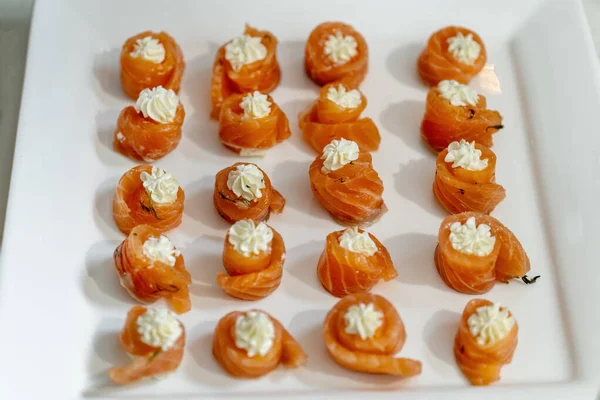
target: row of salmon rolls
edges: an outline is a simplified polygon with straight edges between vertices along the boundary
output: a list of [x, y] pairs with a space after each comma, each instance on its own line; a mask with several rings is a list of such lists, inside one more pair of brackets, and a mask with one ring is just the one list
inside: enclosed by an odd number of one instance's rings
[[[322, 326], [322, 337], [329, 355], [341, 367], [361, 373], [388, 375], [402, 379], [421, 375], [422, 363], [417, 360], [397, 356], [404, 346], [407, 336], [404, 324], [396, 308], [384, 297], [368, 293], [346, 295], [328, 312]], [[300, 367], [307, 363], [307, 355], [300, 344], [278, 320], [263, 310], [253, 309], [246, 311], [232, 311], [218, 321], [212, 339], [212, 354], [217, 363], [231, 376], [237, 378], [258, 378], [271, 372], [281, 365], [291, 369]], [[467, 379], [474, 385], [486, 385], [499, 380], [502, 367], [511, 362], [518, 342], [518, 324], [509, 309], [487, 300], [475, 299], [468, 302], [460, 319], [454, 343], [454, 353], [457, 364]], [[185, 355], [186, 329], [173, 313], [166, 309], [135, 306], [129, 311], [119, 338], [123, 349], [132, 359], [130, 364], [111, 368], [107, 373], [115, 384], [129, 384], [143, 379], [163, 377], [176, 371]]]

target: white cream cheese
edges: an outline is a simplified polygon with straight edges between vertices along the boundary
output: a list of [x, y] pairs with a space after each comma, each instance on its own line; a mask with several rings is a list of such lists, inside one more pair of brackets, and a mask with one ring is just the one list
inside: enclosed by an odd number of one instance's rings
[[462, 63], [472, 65], [479, 56], [482, 47], [473, 39], [473, 35], [470, 33], [465, 36], [460, 32], [455, 36], [447, 40], [448, 45], [448, 50], [452, 55], [456, 59]]
[[362, 101], [360, 92], [356, 89], [354, 89], [347, 91], [344, 85], [338, 84], [337, 88], [334, 86], [329, 87], [327, 94], [327, 99], [328, 99], [336, 104], [340, 107], [347, 109], [352, 109], [356, 108], [361, 105]]
[[488, 159], [481, 160], [482, 151], [475, 148], [475, 143], [474, 141], [470, 143], [461, 138], [460, 142], [453, 141], [448, 147], [448, 152], [444, 159], [445, 162], [452, 162], [452, 168], [462, 168], [471, 171], [481, 171], [488, 167]]
[[496, 238], [491, 235], [491, 228], [486, 224], [482, 224], [476, 225], [476, 221], [474, 217], [470, 217], [464, 224], [457, 222], [453, 223], [450, 227], [451, 232], [449, 237], [452, 247], [456, 250], [466, 254], [474, 254], [481, 257], [489, 255], [492, 251], [495, 244]]
[[492, 345], [507, 336], [515, 324], [514, 318], [509, 315], [509, 310], [506, 308], [501, 309], [500, 304], [494, 302], [494, 304], [477, 308], [475, 313], [470, 316], [467, 321], [471, 334], [474, 336], [478, 344], [482, 346], [488, 345]]
[[244, 65], [253, 63], [254, 62], [265, 59], [267, 55], [267, 49], [261, 42], [261, 37], [253, 37], [245, 34], [236, 37], [226, 44], [225, 49], [225, 57], [227, 61], [229, 61], [233, 69], [237, 71]]
[[358, 54], [357, 48], [358, 44], [355, 38], [350, 35], [343, 36], [340, 31], [335, 31], [334, 35], [330, 35], [324, 45], [324, 53], [337, 65], [343, 65], [349, 61]]
[[358, 159], [359, 155], [359, 148], [356, 142], [347, 140], [343, 138], [339, 140], [332, 140], [329, 144], [324, 147], [321, 159], [324, 160], [322, 170], [323, 173], [328, 173], [339, 169], [353, 161]]
[[137, 331], [141, 337], [141, 341], [151, 347], [160, 348], [165, 351], [172, 347], [180, 337], [183, 332], [181, 325], [176, 318], [175, 314], [168, 310], [160, 308], [148, 308], [146, 312], [138, 317], [136, 321], [137, 325]]
[[180, 251], [175, 247], [168, 237], [161, 235], [158, 237], [150, 237], [142, 244], [143, 254], [153, 262], [160, 262], [168, 265], [172, 267], [176, 264], [176, 258], [180, 255]]
[[126, 138], [125, 137], [122, 133], [123, 132], [117, 132], [116, 137], [119, 142], [122, 143], [124, 142]]
[[361, 304], [350, 306], [344, 316], [346, 323], [345, 332], [349, 334], [356, 334], [360, 336], [362, 340], [368, 339], [373, 337], [378, 329], [382, 324], [383, 315], [381, 312], [374, 310], [374, 303], [365, 304], [363, 303], [359, 303]]
[[150, 118], [155, 121], [164, 124], [172, 122], [175, 118], [179, 102], [179, 98], [173, 90], [169, 89], [165, 89], [161, 86], [150, 89], [145, 89], [141, 91], [135, 105], [135, 110], [146, 118]]
[[248, 357], [253, 357], [257, 355], [263, 356], [267, 354], [273, 346], [275, 335], [275, 326], [267, 314], [259, 311], [250, 311], [238, 317], [235, 323], [235, 343], [238, 348], [246, 350]]
[[454, 80], [446, 80], [439, 82], [437, 88], [442, 98], [449, 100], [452, 105], [457, 106], [465, 106], [468, 104], [474, 106], [478, 103], [478, 95], [476, 91], [469, 87]]
[[140, 178], [143, 183], [143, 186], [153, 202], [158, 203], [173, 203], [177, 198], [177, 194], [179, 189], [179, 185], [176, 179], [169, 173], [157, 167], [153, 166], [150, 174], [144, 171], [140, 174]]
[[363, 254], [370, 257], [378, 251], [377, 246], [366, 231], [360, 233], [356, 227], [346, 229], [340, 237], [339, 242], [341, 247], [351, 252]]
[[241, 220], [232, 225], [228, 231], [228, 240], [235, 250], [247, 257], [253, 254], [257, 255], [266, 250], [273, 239], [273, 232], [271, 228], [263, 222], [261, 222], [256, 226], [253, 220], [247, 219], [249, 220]]
[[246, 117], [255, 119], [259, 118], [263, 118], [269, 115], [271, 111], [271, 107], [272, 103], [268, 100], [268, 96], [259, 92], [260, 91], [254, 91], [254, 93], [249, 93], [243, 97], [240, 107], [243, 109], [245, 118]]
[[129, 55], [133, 58], [138, 58], [158, 64], [162, 63], [165, 59], [166, 53], [164, 46], [160, 43], [158, 39], [154, 38], [151, 36], [147, 36], [141, 39], [137, 39], [133, 51]]
[[262, 194], [261, 190], [266, 188], [264, 181], [264, 176], [258, 167], [253, 164], [240, 164], [233, 170], [229, 172], [227, 183], [227, 187], [237, 196], [249, 201], [261, 198]]

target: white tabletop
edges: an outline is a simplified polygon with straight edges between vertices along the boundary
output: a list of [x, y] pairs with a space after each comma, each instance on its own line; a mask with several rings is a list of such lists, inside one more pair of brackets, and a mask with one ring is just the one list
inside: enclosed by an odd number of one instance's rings
[[[15, 136], [17, 124], [28, 36], [33, 0], [0, 0], [0, 138], [0, 250], [1, 246], [6, 205], [13, 155]], [[584, 5], [598, 54], [600, 54], [600, 0], [582, 0]]]

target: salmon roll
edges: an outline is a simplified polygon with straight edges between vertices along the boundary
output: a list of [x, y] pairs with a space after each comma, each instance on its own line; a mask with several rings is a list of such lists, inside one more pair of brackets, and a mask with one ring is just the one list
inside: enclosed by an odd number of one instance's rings
[[119, 336], [120, 342], [126, 353], [132, 358], [132, 362], [126, 366], [111, 368], [108, 373], [113, 382], [120, 385], [132, 383], [147, 378], [161, 378], [175, 371], [179, 366], [183, 358], [186, 336], [184, 327], [176, 318], [175, 314], [165, 309], [134, 306], [128, 313], [124, 328]]
[[298, 115], [299, 125], [305, 140], [316, 152], [321, 152], [323, 148], [333, 140], [339, 140], [343, 138], [356, 142], [361, 149], [367, 151], [374, 151], [378, 149], [381, 139], [378, 129], [371, 118], [359, 118], [367, 103], [365, 96], [357, 89], [353, 89], [342, 83], [332, 83], [322, 87], [317, 101]]
[[482, 299], [474, 299], [467, 303], [461, 318], [454, 346], [454, 353], [457, 364], [470, 383], [477, 386], [488, 385], [500, 379], [501, 368], [511, 362], [518, 342], [518, 326], [516, 321], [509, 309], [497, 303]]
[[267, 150], [291, 136], [288, 119], [284, 112], [277, 105], [269, 95], [256, 92], [245, 94], [234, 94], [223, 101], [219, 119], [219, 137], [224, 146], [237, 153], [241, 156], [252, 156], [261, 157], [265, 155]]
[[177, 95], [173, 90], [160, 86], [150, 89], [145, 89], [141, 91], [135, 105], [124, 108], [117, 119], [117, 127], [114, 133], [114, 146], [115, 150], [130, 158], [147, 162], [152, 162], [168, 154], [178, 146], [181, 138], [181, 131], [185, 116], [184, 108]]
[[169, 173], [157, 167], [148, 165], [140, 165], [129, 170], [122, 176], [118, 183], [113, 201], [113, 217], [117, 226], [127, 236], [136, 225], [148, 225], [161, 232], [166, 232], [180, 225], [184, 207], [185, 194], [176, 179]]
[[405, 358], [394, 357], [403, 348], [406, 338], [406, 331], [400, 315], [391, 303], [383, 297], [369, 293], [356, 293], [345, 296], [337, 302], [327, 315], [323, 327], [323, 334], [326, 347], [333, 360], [342, 367], [357, 372], [395, 376], [399, 378], [408, 378], [421, 374], [422, 366], [421, 361]]
[[496, 282], [508, 283], [509, 279], [520, 278], [526, 284], [535, 282], [539, 275], [530, 280], [526, 275], [530, 270], [530, 261], [525, 251], [515, 235], [496, 219], [488, 215], [475, 212], [467, 212], [448, 216], [443, 221], [440, 227], [437, 245], [434, 256], [435, 264], [442, 279], [449, 287], [459, 292], [469, 294], [482, 294], [488, 292]]
[[469, 143], [462, 138], [460, 142], [452, 142], [447, 148], [438, 154], [436, 165], [436, 172], [433, 187], [434, 194], [440, 205], [450, 213], [454, 214], [469, 211], [473, 211], [488, 214], [492, 212], [495, 208], [506, 196], [505, 188], [495, 182], [496, 154], [487, 147], [473, 142]]
[[417, 64], [418, 72], [423, 82], [430, 86], [434, 86], [444, 80], [454, 80], [463, 84], [469, 83], [485, 66], [487, 59], [487, 53], [483, 42], [478, 34], [466, 28], [454, 26], [450, 26], [437, 31], [430, 37], [426, 46], [419, 58]]
[[255, 224], [253, 220], [248, 219], [239, 221], [233, 224], [226, 235], [223, 256], [223, 265], [227, 273], [220, 273], [217, 277], [217, 284], [228, 294], [233, 297], [244, 300], [257, 300], [267, 297], [279, 287], [281, 281], [286, 252], [284, 243], [280, 234], [263, 222]]
[[213, 340], [213, 356], [226, 372], [235, 378], [256, 378], [265, 375], [274, 370], [281, 364], [288, 368], [298, 368], [306, 362], [307, 356], [300, 345], [283, 326], [280, 322], [262, 310], [251, 310], [247, 312], [234, 311], [224, 316], [218, 323], [215, 329]]
[[318, 261], [317, 272], [320, 282], [327, 291], [337, 297], [342, 297], [348, 294], [366, 292], [376, 285], [380, 280], [389, 281], [396, 278], [398, 274], [393, 264], [390, 254], [382, 243], [374, 235], [355, 227], [330, 233], [326, 239], [325, 248]]
[[185, 266], [184, 259], [180, 252], [173, 244], [167, 236], [162, 235], [160, 231], [148, 225], [136, 225], [128, 236], [115, 250], [113, 256], [115, 267], [121, 284], [129, 293], [132, 297], [141, 303], [150, 304], [161, 298], [165, 298], [176, 313], [181, 314], [191, 310], [191, 302], [189, 292], [191, 277]]
[[285, 199], [278, 191], [274, 189], [267, 174], [256, 165], [252, 163], [237, 163], [218, 172], [216, 176], [213, 200], [214, 205], [219, 214], [228, 222], [232, 224], [240, 220], [249, 219], [253, 220], [255, 224], [268, 220], [271, 212], [278, 214], [282, 212], [285, 206]]
[[160, 86], [178, 93], [185, 67], [185, 63], [182, 50], [173, 38], [165, 32], [156, 33], [150, 31], [146, 31], [129, 38], [123, 45], [120, 58], [120, 75], [122, 87], [127, 96], [135, 100], [142, 90]]
[[351, 26], [340, 22], [326, 22], [317, 26], [311, 33], [307, 41], [305, 51], [305, 68], [308, 75], [315, 83], [321, 86], [334, 82], [340, 82], [352, 88], [358, 87], [365, 77], [368, 69], [368, 46], [363, 36]]
[[342, 225], [365, 227], [374, 223], [388, 210], [382, 197], [383, 189], [383, 183], [378, 174], [372, 167], [372, 158], [370, 153], [360, 150], [356, 142], [343, 139], [331, 141], [310, 166], [309, 173], [313, 194], [318, 201], [330, 214], [335, 221]]
[[278, 40], [271, 32], [258, 30], [246, 24], [244, 34], [236, 37], [221, 47], [217, 52], [213, 67], [211, 82], [211, 95], [212, 105], [211, 118], [219, 119], [221, 108], [225, 99], [235, 93], [241, 94], [258, 91], [262, 93], [269, 93], [277, 87], [280, 81], [281, 73], [279, 64], [277, 60], [277, 50]]
[[474, 142], [490, 148], [493, 144], [492, 135], [503, 128], [502, 122], [503, 118], [498, 111], [488, 110], [485, 96], [478, 95], [476, 91], [455, 81], [442, 81], [435, 87], [430, 89], [427, 97], [425, 114], [421, 126], [423, 141], [436, 153], [446, 148], [453, 142], [463, 139], [469, 142]]

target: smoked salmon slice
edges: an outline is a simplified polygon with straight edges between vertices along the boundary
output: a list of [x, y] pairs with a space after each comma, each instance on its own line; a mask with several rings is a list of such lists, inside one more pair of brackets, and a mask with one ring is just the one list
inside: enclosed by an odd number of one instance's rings
[[352, 89], [343, 83], [332, 83], [322, 87], [317, 101], [298, 115], [299, 126], [304, 136], [305, 141], [317, 152], [321, 152], [323, 148], [333, 140], [339, 140], [343, 138], [356, 142], [363, 151], [376, 151], [379, 147], [381, 139], [378, 128], [371, 118], [360, 118], [360, 115], [367, 105], [367, 101], [364, 95], [356, 89]]
[[334, 232], [327, 236], [324, 250], [320, 257], [317, 268], [317, 274], [324, 288], [334, 296], [341, 297], [353, 293], [367, 292], [381, 280], [388, 281], [395, 279], [398, 275], [389, 253], [385, 247], [374, 235], [357, 228], [350, 228]]
[[368, 46], [363, 36], [351, 26], [340, 22], [324, 22], [316, 27], [310, 34], [306, 44], [305, 53], [305, 68], [308, 75], [315, 83], [321, 86], [334, 82], [340, 82], [352, 88], [358, 87], [365, 77], [368, 70]]
[[526, 275], [530, 269], [530, 261], [521, 244], [513, 233], [495, 218], [485, 214], [474, 212], [465, 212], [446, 217], [440, 227], [437, 247], [435, 251], [434, 260], [440, 276], [449, 287], [459, 292], [469, 294], [482, 294], [487, 292], [494, 286], [495, 282], [507, 282], [511, 279], [517, 278], [521, 279], [526, 283], [534, 283], [538, 276], [530, 280]]
[[161, 158], [176, 148], [180, 141], [181, 137], [181, 131], [185, 116], [184, 106], [179, 102], [173, 119], [168, 122], [159, 122], [154, 120], [150, 117], [145, 117], [142, 111], [138, 112], [135, 107], [129, 106], [123, 109], [118, 118], [117, 123], [117, 127], [114, 133], [114, 140], [113, 144], [116, 151], [135, 160], [141, 160], [147, 162], [151, 162]]
[[[160, 86], [178, 93], [185, 66], [184, 56], [182, 50], [173, 38], [165, 32], [157, 32], [145, 31], [127, 39], [122, 48], [120, 59], [120, 74], [122, 87], [127, 96], [135, 100], [143, 89]], [[161, 53], [157, 60], [157, 51]]]
[[417, 62], [418, 73], [425, 84], [433, 86], [444, 80], [455, 80], [461, 83], [466, 84], [484, 68], [488, 56], [483, 42], [478, 34], [466, 28], [454, 26], [448, 26], [434, 33], [429, 39]]
[[[275, 291], [279, 286], [281, 281], [286, 252], [283, 239], [280, 234], [268, 225], [261, 223], [256, 226], [252, 220], [243, 220], [232, 226], [225, 239], [223, 255], [223, 264], [227, 273], [220, 272], [217, 277], [217, 284], [228, 294], [233, 297], [244, 300], [258, 300], [266, 297]], [[262, 230], [270, 234], [266, 238], [257, 237], [256, 230]], [[237, 232], [239, 224], [248, 228], [243, 232]], [[256, 246], [257, 241], [263, 243], [264, 247], [259, 250]], [[247, 246], [254, 246], [254, 252], [248, 251]]]
[[150, 309], [140, 306], [135, 306], [128, 312], [125, 325], [119, 337], [123, 349], [133, 358], [130, 365], [110, 369], [108, 374], [115, 384], [128, 384], [146, 378], [158, 377], [175, 371], [181, 363], [184, 354], [185, 336], [185, 327], [164, 309]]
[[[258, 30], [246, 24], [243, 35], [225, 44], [218, 49], [213, 66], [211, 82], [211, 93], [212, 106], [211, 117], [219, 120], [220, 110], [224, 100], [233, 93], [245, 93], [257, 91], [268, 94], [278, 86], [281, 75], [280, 67], [277, 58], [277, 50], [278, 40], [271, 32]], [[264, 52], [264, 57], [255, 59], [257, 61], [246, 62], [252, 56]], [[260, 43], [263, 47], [258, 46], [251, 38], [258, 38]], [[228, 61], [228, 45], [231, 57]], [[233, 59], [238, 60], [232, 64]]]
[[213, 356], [226, 372], [237, 378], [256, 378], [265, 375], [274, 370], [281, 364], [289, 368], [298, 368], [306, 362], [307, 356], [300, 345], [283, 326], [280, 322], [262, 310], [251, 310], [247, 312], [234, 311], [224, 316], [218, 323], [215, 329], [213, 340]]
[[372, 157], [370, 153], [360, 150], [355, 142], [342, 139], [334, 140], [323, 149], [323, 154], [318, 156], [310, 166], [309, 175], [314, 196], [339, 224], [347, 226], [356, 226], [365, 227], [374, 223], [388, 210], [382, 197], [383, 189], [383, 183], [378, 174], [372, 167]]
[[[463, 373], [473, 385], [488, 385], [500, 379], [501, 368], [511, 362], [518, 342], [518, 326], [511, 313], [505, 308], [484, 299], [474, 299], [467, 303], [461, 318], [454, 346], [454, 354], [457, 363]], [[487, 325], [486, 330], [494, 329], [494, 332], [482, 332], [481, 326]]]
[[183, 257], [167, 237], [162, 235], [160, 231], [147, 225], [136, 225], [128, 236], [115, 250], [113, 256], [115, 267], [122, 286], [128, 291], [133, 298], [142, 303], [147, 304], [153, 303], [160, 298], [164, 298], [168, 300], [175, 312], [179, 314], [187, 312], [192, 308], [188, 288], [191, 283], [191, 276], [186, 269]]
[[213, 202], [216, 209], [227, 222], [232, 223], [245, 219], [251, 219], [257, 224], [268, 219], [271, 212], [281, 213], [285, 205], [285, 199], [278, 191], [274, 189], [267, 174], [256, 165], [251, 163], [237, 163], [220, 171], [216, 174]]
[[423, 140], [433, 151], [438, 152], [448, 147], [451, 142], [463, 140], [470, 142], [474, 141], [479, 144], [488, 147], [493, 145], [492, 135], [503, 128], [502, 122], [503, 118], [498, 111], [487, 109], [487, 102], [485, 96], [475, 94], [477, 101], [475, 105], [463, 103], [464, 105], [454, 105], [447, 99], [443, 97], [439, 86], [430, 89], [427, 96], [425, 113], [421, 127]]
[[397, 311], [391, 303], [381, 296], [368, 293], [354, 293], [346, 296], [337, 302], [327, 315], [323, 327], [324, 340], [328, 351], [335, 362], [347, 369], [359, 372], [375, 374], [383, 374], [406, 378], [421, 374], [422, 368], [421, 362], [413, 359], [393, 357], [403, 348], [406, 338], [406, 333], [404, 325]]
[[[447, 161], [449, 152], [448, 148], [439, 153], [436, 162], [436, 172], [433, 187], [434, 194], [440, 205], [450, 213], [454, 214], [469, 211], [473, 211], [488, 214], [492, 212], [495, 208], [506, 196], [505, 188], [495, 182], [496, 155], [492, 150], [485, 146], [476, 143], [470, 144], [460, 143], [456, 142], [451, 143], [450, 146], [474, 147], [480, 154], [479, 159], [485, 160], [486, 166], [480, 170], [470, 170], [461, 166], [453, 167], [453, 161]], [[468, 158], [468, 154], [462, 156]], [[454, 160], [454, 157], [449, 157]]]
[[[223, 101], [219, 118], [219, 137], [224, 146], [243, 156], [262, 156], [266, 150], [283, 141], [291, 136], [288, 119], [284, 112], [278, 106], [269, 95], [262, 95], [259, 91], [252, 94], [235, 94], [231, 95]], [[246, 109], [252, 110], [256, 104], [256, 99], [264, 98], [263, 103], [268, 109], [265, 116], [256, 116], [251, 111], [249, 115]]]
[[[136, 225], [149, 225], [161, 232], [165, 232], [178, 226], [181, 222], [184, 205], [185, 195], [183, 190], [170, 174], [159, 168], [148, 165], [140, 165], [129, 170], [122, 176], [118, 183], [113, 201], [113, 217], [117, 226], [127, 236]], [[144, 187], [144, 178], [149, 189]]]

